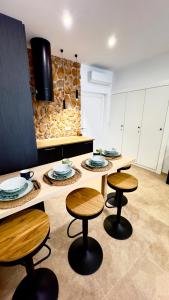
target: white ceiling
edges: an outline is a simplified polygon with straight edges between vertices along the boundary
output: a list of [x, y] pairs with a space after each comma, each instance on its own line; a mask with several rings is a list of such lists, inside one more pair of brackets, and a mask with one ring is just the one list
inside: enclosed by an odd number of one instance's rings
[[[59, 49], [63, 47], [65, 57], [70, 58], [74, 58], [74, 53], [78, 52], [80, 61], [84, 63], [104, 66], [113, 69], [118, 69], [165, 52], [169, 51], [169, 0], [66, 0], [0, 0], [0, 12], [16, 18], [22, 20], [26, 28], [27, 40], [29, 41], [31, 37], [40, 36], [48, 39], [51, 43], [52, 49], [52, 53], [59, 55]], [[61, 20], [62, 11], [67, 8], [73, 16], [73, 25], [71, 30], [66, 30], [63, 26]], [[118, 41], [114, 49], [107, 49], [107, 39], [113, 32], [116, 36]]]

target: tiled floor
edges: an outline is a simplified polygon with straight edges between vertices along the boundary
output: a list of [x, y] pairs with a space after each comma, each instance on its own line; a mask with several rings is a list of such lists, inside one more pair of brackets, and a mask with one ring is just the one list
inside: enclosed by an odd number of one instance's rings
[[[95, 274], [88, 276], [81, 276], [75, 273], [70, 267], [67, 260], [67, 252], [72, 241], [67, 237], [66, 232], [67, 227], [71, 218], [65, 210], [65, 199], [51, 199], [46, 206], [46, 211], [49, 215], [51, 224], [51, 238], [49, 242], [52, 249], [52, 255], [41, 265], [52, 269], [56, 273], [59, 283], [59, 300], [69, 300], [73, 299], [80, 300], [159, 300], [169, 300], [169, 186], [165, 184], [165, 176], [155, 174], [137, 167], [133, 166], [130, 172], [138, 178], [139, 182], [139, 186], [138, 190], [127, 195], [129, 202], [127, 206], [123, 209], [122, 214], [128, 218], [132, 224], [133, 228], [133, 234], [129, 240], [120, 241], [110, 238], [103, 229], [103, 222], [106, 216], [114, 212], [116, 209], [105, 209], [101, 216], [96, 219], [89, 222], [89, 234], [97, 239], [101, 245], [103, 250], [104, 256], [103, 262], [100, 268]], [[8, 268], [0, 268], [0, 300], [10, 300], [14, 290], [25, 274], [24, 268], [20, 266]], [[90, 182], [85, 186], [91, 186], [100, 189], [100, 181]], [[78, 222], [72, 226], [73, 231], [79, 230], [81, 224]], [[37, 255], [36, 259], [43, 256], [44, 249]]]

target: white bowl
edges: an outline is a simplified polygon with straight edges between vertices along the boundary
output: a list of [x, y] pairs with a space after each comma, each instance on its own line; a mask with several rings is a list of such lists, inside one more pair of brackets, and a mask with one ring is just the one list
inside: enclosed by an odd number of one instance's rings
[[102, 163], [106, 160], [105, 159], [103, 156], [99, 155], [94, 155], [89, 159], [95, 163]]
[[6, 180], [1, 183], [0, 186], [0, 190], [4, 191], [5, 192], [11, 193], [16, 192], [22, 189], [27, 182], [27, 181], [25, 178], [21, 177], [17, 176], [19, 177], [14, 177]]
[[71, 167], [67, 164], [58, 164], [53, 167], [53, 171], [57, 174], [62, 174], [63, 175], [68, 173], [69, 171], [70, 173]]

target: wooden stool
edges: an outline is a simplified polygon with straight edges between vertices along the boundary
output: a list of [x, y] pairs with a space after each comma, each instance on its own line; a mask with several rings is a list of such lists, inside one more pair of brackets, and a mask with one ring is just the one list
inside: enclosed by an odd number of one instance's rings
[[[36, 209], [29, 209], [24, 211], [20, 212], [6, 218], [0, 225], [0, 265], [5, 266], [11, 266], [19, 264], [24, 265], [26, 269], [27, 275], [21, 282], [17, 288], [13, 296], [12, 300], [38, 300], [42, 299], [47, 300], [56, 300], [58, 295], [58, 284], [57, 279], [54, 273], [50, 270], [46, 268], [40, 268], [35, 270], [34, 266], [38, 264], [50, 256], [51, 250], [45, 243], [49, 237], [49, 222], [48, 217], [46, 213], [40, 210]], [[44, 245], [49, 251], [48, 255], [39, 261], [35, 264], [33, 264], [33, 260], [32, 258]]]
[[[67, 196], [66, 201], [66, 207], [69, 214], [76, 218], [68, 225], [67, 233], [70, 238], [73, 238], [81, 234], [84, 235], [83, 236], [75, 240], [71, 245], [69, 249], [68, 256], [69, 263], [73, 270], [78, 273], [82, 275], [88, 275], [94, 273], [100, 266], [102, 262], [103, 256], [102, 248], [98, 242], [94, 239], [88, 236], [88, 220], [93, 219], [100, 215], [102, 213], [104, 206], [104, 202], [103, 197], [97, 190], [90, 188], [80, 188], [73, 191]], [[82, 232], [78, 233], [73, 236], [69, 234], [69, 230], [71, 225], [77, 219], [82, 220]]]
[[[108, 208], [117, 207], [117, 205], [116, 196], [115, 198], [116, 193], [114, 192], [110, 193], [107, 196], [107, 200], [105, 202], [105, 206]], [[122, 167], [118, 169], [117, 168], [117, 172], [119, 172], [127, 170], [131, 168], [131, 164], [129, 164], [127, 165]], [[122, 202], [122, 206], [125, 206], [128, 202], [128, 201], [127, 197], [123, 195]]]
[[134, 176], [130, 175], [130, 174], [117, 172], [108, 176], [107, 182], [110, 187], [116, 190], [117, 211], [117, 215], [111, 215], [106, 218], [104, 222], [104, 227], [107, 233], [111, 236], [117, 239], [121, 240], [126, 239], [130, 237], [132, 233], [132, 227], [128, 220], [125, 218], [121, 216], [122, 201], [123, 197], [123, 192], [131, 192], [136, 190], [138, 186], [138, 181]]

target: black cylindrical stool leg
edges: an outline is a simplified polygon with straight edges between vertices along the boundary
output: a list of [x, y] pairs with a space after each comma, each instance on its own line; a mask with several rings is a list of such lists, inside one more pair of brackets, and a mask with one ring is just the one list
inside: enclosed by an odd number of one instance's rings
[[40, 268], [35, 270], [33, 267], [33, 262], [32, 258], [30, 258], [25, 260], [25, 264], [27, 273], [28, 274], [21, 282], [15, 291], [12, 300], [44, 300], [56, 300], [58, 297], [58, 282], [56, 277], [54, 273], [50, 270], [46, 268]]
[[117, 189], [116, 196], [116, 200], [118, 204], [117, 211], [117, 215], [111, 215], [106, 218], [104, 222], [104, 227], [107, 233], [112, 237], [116, 239], [122, 240], [126, 239], [130, 237], [132, 233], [132, 227], [129, 221], [125, 218], [121, 216], [122, 200], [123, 192], [118, 190]]
[[[118, 204], [115, 198], [116, 193], [114, 192], [110, 193], [107, 196], [107, 200], [106, 200], [105, 204], [107, 208], [116, 207], [118, 206]], [[119, 173], [123, 170], [127, 170], [131, 168], [131, 165], [127, 165], [127, 166], [122, 167], [118, 169], [117, 170], [118, 174]], [[128, 201], [127, 197], [123, 195], [122, 198], [122, 206], [125, 206], [128, 202]]]
[[82, 221], [83, 233], [83, 245], [84, 251], [87, 251], [88, 247], [88, 220], [84, 220]]
[[[115, 192], [111, 192], [113, 193], [109, 193], [107, 196], [107, 199], [105, 203], [106, 207], [109, 208], [113, 207], [117, 207], [118, 205], [117, 201], [115, 197], [116, 193]], [[122, 200], [122, 206], [123, 206], [127, 205], [128, 201], [127, 197], [123, 195]]]
[[81, 237], [75, 240], [71, 245], [69, 249], [68, 256], [69, 263], [73, 270], [78, 273], [82, 275], [89, 275], [97, 271], [101, 264], [103, 259], [103, 254], [102, 249], [99, 243], [94, 239], [90, 237], [88, 237], [88, 220], [84, 219], [82, 220], [83, 228], [83, 237]]

